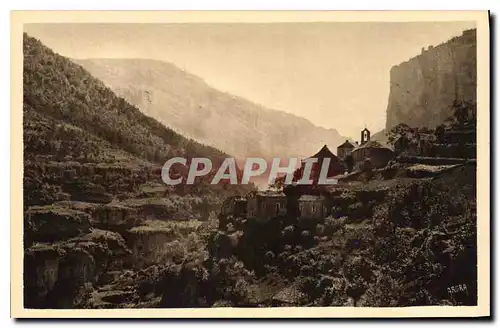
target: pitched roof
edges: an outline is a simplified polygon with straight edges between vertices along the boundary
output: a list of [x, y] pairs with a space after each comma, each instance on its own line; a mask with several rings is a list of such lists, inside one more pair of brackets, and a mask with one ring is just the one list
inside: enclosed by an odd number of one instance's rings
[[338, 148], [349, 148], [351, 149], [356, 147], [350, 142], [348, 141], [350, 140], [346, 140], [345, 142], [338, 146]]
[[327, 158], [336, 158], [337, 156], [331, 152], [327, 146], [328, 145], [324, 145], [316, 154], [310, 157], [311, 158], [316, 158], [320, 159]]
[[316, 195], [303, 195], [299, 197], [299, 201], [309, 201], [324, 200], [325, 198], [324, 196]]
[[421, 133], [421, 135], [420, 133], [418, 137], [420, 141], [421, 140], [426, 140], [433, 141], [437, 139], [435, 135], [433, 134], [425, 134]]
[[273, 197], [286, 197], [286, 195], [282, 192], [278, 192], [270, 190], [267, 190], [263, 191], [259, 191], [255, 193], [256, 196]]
[[331, 163], [333, 163], [336, 161], [338, 162], [339, 160], [337, 156], [333, 153], [331, 151], [328, 147], [327, 145], [324, 145], [318, 152], [310, 157], [308, 158], [316, 158], [318, 159], [331, 158]]

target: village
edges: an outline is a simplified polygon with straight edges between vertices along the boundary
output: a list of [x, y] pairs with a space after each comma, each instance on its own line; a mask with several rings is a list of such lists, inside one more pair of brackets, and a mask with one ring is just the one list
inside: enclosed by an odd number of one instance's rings
[[[456, 123], [450, 126], [439, 126], [434, 131], [427, 129], [414, 129], [404, 124], [400, 124], [384, 136], [385, 142], [371, 139], [371, 132], [365, 127], [361, 132], [360, 142], [352, 142], [348, 140], [338, 146], [336, 155], [325, 145], [315, 154], [308, 159], [315, 159], [310, 176], [313, 181], [312, 185], [302, 185], [295, 183], [303, 177], [306, 159], [302, 161], [302, 166], [294, 172], [293, 184], [284, 184], [284, 177], [267, 190], [252, 192], [247, 195], [228, 198], [222, 206], [219, 217], [221, 229], [225, 229], [228, 223], [235, 225], [242, 218], [253, 220], [269, 220], [276, 217], [294, 216], [300, 219], [320, 219], [335, 214], [336, 202], [331, 196], [335, 189], [371, 182], [388, 180], [403, 176], [414, 178], [432, 177], [447, 170], [466, 163], [475, 162], [475, 141], [476, 135], [475, 126], [469, 117], [464, 117], [459, 108], [455, 114], [458, 118]], [[325, 159], [329, 159], [328, 178], [332, 177], [338, 181], [338, 186], [318, 184], [319, 172]]]
[[[293, 74], [297, 81], [310, 85], [312, 89], [278, 90], [292, 82], [283, 71], [268, 81], [278, 89], [262, 86], [274, 101], [287, 94], [298, 112], [286, 113], [214, 87], [209, 82], [174, 65], [151, 58], [127, 58], [71, 60], [59, 47], [47, 48], [50, 35], [40, 38], [29, 35], [43, 29], [38, 23], [23, 35], [22, 72], [23, 88], [22, 140], [22, 198], [17, 199], [24, 217], [12, 216], [19, 242], [12, 249], [16, 254], [19, 305], [25, 309], [121, 309], [127, 312], [145, 308], [272, 307], [363, 307], [378, 308], [464, 305], [474, 306], [484, 299], [478, 288], [479, 262], [477, 187], [476, 178], [489, 178], [476, 167], [476, 143], [482, 151], [488, 138], [476, 139], [476, 30], [469, 30], [406, 61], [407, 55], [373, 64], [373, 76], [389, 76], [389, 90], [376, 79], [364, 85], [359, 80], [370, 77], [364, 69], [353, 73], [344, 57], [332, 59], [344, 45], [343, 38], [323, 57], [312, 51], [311, 63], [321, 58], [318, 73], [343, 67], [352, 81], [328, 74], [315, 82], [301, 74]], [[250, 59], [264, 59], [266, 80], [274, 63], [281, 63], [291, 47], [285, 46], [274, 61], [248, 45], [247, 29], [252, 27], [273, 36], [275, 25], [244, 24], [244, 33], [236, 35]], [[361, 39], [357, 33], [351, 39], [358, 50], [379, 47], [378, 40]], [[121, 35], [132, 37], [145, 28], [131, 24], [117, 24]], [[153, 46], [169, 43], [159, 39], [170, 27], [144, 34]], [[225, 39], [215, 24], [199, 25], [213, 34], [201, 43]], [[308, 49], [289, 23], [280, 27], [302, 49]], [[307, 52], [301, 52], [285, 71], [313, 73], [317, 70], [297, 70]], [[219, 77], [229, 73], [226, 60], [219, 66], [209, 65]], [[331, 36], [343, 28], [333, 26], [318, 45], [330, 45]], [[420, 40], [407, 54], [432, 41]], [[102, 33], [105, 23], [92, 29], [105, 36], [117, 33]], [[210, 63], [202, 51], [196, 51], [205, 66]], [[312, 37], [325, 24], [312, 24]], [[359, 59], [349, 58], [353, 64], [368, 57], [360, 50]], [[237, 60], [237, 66], [254, 69], [245, 61]], [[141, 38], [127, 40], [123, 44], [137, 45]], [[121, 47], [113, 37], [104, 44]], [[308, 115], [317, 108], [317, 124]], [[275, 51], [276, 42], [261, 44]], [[421, 36], [421, 28], [405, 35]], [[93, 42], [74, 44], [78, 50]], [[67, 42], [79, 39], [70, 33]], [[489, 134], [482, 126], [481, 138]], [[481, 242], [487, 242], [481, 229]], [[351, 101], [342, 105], [341, 97]], [[55, 31], [74, 30], [58, 27]], [[237, 74], [238, 82], [246, 76]]]

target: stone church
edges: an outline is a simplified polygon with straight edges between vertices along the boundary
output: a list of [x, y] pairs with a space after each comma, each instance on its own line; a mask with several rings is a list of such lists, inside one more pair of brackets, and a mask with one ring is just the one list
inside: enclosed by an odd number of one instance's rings
[[394, 151], [390, 148], [375, 140], [371, 140], [371, 132], [365, 127], [361, 132], [361, 139], [359, 144], [354, 145], [347, 140], [342, 144], [337, 147], [337, 153], [339, 158], [343, 161], [345, 161], [346, 156], [351, 155], [353, 159], [355, 168], [360, 170], [365, 160], [369, 160], [371, 164], [374, 168], [380, 168], [386, 166], [389, 161], [394, 157]]

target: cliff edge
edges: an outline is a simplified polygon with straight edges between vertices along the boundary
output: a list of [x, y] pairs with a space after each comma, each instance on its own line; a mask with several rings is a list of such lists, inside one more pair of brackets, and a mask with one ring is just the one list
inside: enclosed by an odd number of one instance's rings
[[423, 48], [422, 53], [405, 62], [393, 67], [390, 72], [390, 91], [387, 112], [386, 131], [399, 124], [404, 123], [414, 126], [434, 128], [443, 122], [448, 117], [452, 115], [453, 101], [475, 103], [476, 99], [476, 29], [471, 29], [463, 32], [461, 36], [455, 37], [446, 42], [434, 47]]

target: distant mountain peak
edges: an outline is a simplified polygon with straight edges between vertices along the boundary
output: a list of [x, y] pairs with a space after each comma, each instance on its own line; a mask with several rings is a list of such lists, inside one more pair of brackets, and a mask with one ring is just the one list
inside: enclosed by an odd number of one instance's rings
[[147, 115], [156, 119], [180, 133], [199, 142], [216, 147], [238, 158], [254, 156], [273, 157], [307, 157], [316, 152], [326, 142], [331, 149], [336, 149], [346, 138], [339, 135], [336, 130], [316, 126], [305, 118], [282, 111], [270, 109], [233, 94], [217, 90], [201, 78], [178, 67], [173, 64], [151, 59], [126, 58], [122, 59], [102, 59], [73, 60], [108, 85], [115, 92], [137, 107]]

